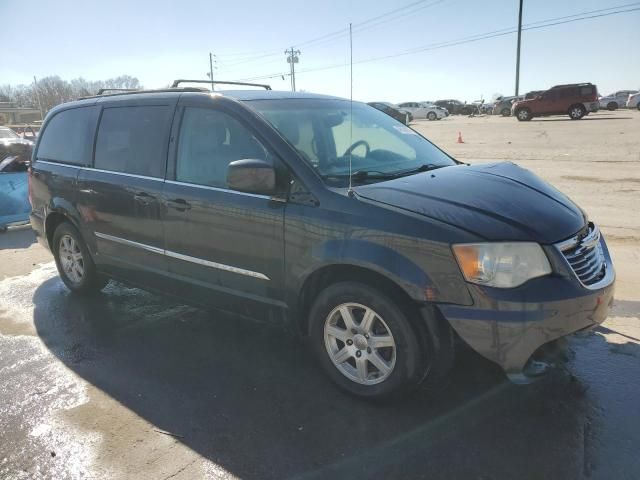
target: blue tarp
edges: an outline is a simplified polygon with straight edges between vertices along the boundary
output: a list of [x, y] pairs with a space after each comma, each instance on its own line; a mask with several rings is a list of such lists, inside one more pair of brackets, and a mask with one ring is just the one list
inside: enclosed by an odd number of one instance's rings
[[18, 172], [16, 173], [0, 173], [0, 227], [3, 227], [10, 223], [27, 222], [29, 219], [29, 215], [31, 208], [28, 198], [28, 172]]

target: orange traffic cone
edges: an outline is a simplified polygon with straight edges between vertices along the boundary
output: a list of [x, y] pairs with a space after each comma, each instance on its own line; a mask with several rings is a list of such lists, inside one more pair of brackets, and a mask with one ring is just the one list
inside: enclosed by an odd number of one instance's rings
[[458, 133], [457, 143], [461, 144], [464, 143], [465, 143], [462, 138], [461, 132]]

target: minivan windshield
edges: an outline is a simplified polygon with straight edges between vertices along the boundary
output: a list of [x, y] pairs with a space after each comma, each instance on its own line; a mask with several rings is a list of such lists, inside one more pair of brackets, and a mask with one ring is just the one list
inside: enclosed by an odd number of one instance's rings
[[315, 169], [327, 183], [336, 186], [347, 186], [349, 178], [349, 157], [351, 156], [353, 180], [360, 183], [378, 181], [456, 164], [450, 157], [416, 132], [384, 113], [370, 106], [357, 102], [351, 106], [349, 101], [337, 99], [281, 99], [277, 100], [256, 100], [248, 101], [252, 107], [261, 114], [296, 148], [302, 158]]

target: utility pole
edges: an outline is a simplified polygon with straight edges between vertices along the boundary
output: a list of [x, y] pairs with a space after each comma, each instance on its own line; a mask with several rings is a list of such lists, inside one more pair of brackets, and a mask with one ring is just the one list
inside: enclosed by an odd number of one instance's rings
[[296, 92], [295, 75], [295, 64], [299, 62], [299, 55], [301, 54], [300, 50], [295, 50], [292, 46], [290, 50], [285, 50], [285, 55], [287, 55], [287, 61], [290, 65], [291, 91]]
[[214, 90], [214, 86], [213, 67], [213, 59], [214, 55], [210, 52], [209, 54], [210, 66], [210, 71], [209, 75], [211, 82], [211, 88], [213, 92]]
[[519, 96], [519, 84], [520, 62], [521, 40], [522, 24], [523, 0], [519, 0], [519, 13], [518, 24], [517, 47], [516, 69], [515, 88], [515, 96]]
[[35, 75], [34, 78], [34, 83], [35, 91], [41, 116], [41, 120], [44, 120], [44, 113], [42, 107], [37, 80]]

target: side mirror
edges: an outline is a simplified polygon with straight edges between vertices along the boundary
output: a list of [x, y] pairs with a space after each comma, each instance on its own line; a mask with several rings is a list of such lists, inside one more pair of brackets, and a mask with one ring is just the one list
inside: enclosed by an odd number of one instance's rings
[[263, 160], [255, 159], [242, 159], [230, 163], [227, 172], [227, 184], [230, 189], [242, 192], [255, 194], [270, 195], [275, 193], [276, 185], [276, 175], [274, 167], [270, 164]]

